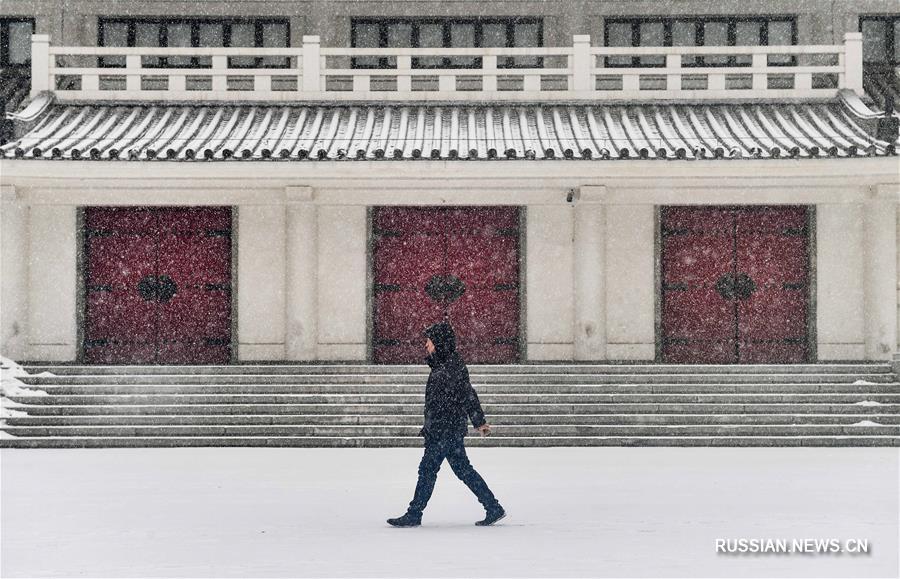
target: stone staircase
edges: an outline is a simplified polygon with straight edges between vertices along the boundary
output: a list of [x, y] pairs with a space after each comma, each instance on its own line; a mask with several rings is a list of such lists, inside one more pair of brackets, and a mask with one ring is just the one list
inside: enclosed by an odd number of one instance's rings
[[[470, 429], [468, 446], [900, 446], [900, 384], [889, 364], [841, 364], [705, 366], [645, 364], [538, 364], [470, 367], [471, 376], [493, 432], [483, 439]], [[19, 381], [46, 394], [10, 394], [6, 402], [0, 447], [304, 446], [309, 447], [381, 447], [418, 446], [427, 367], [335, 364], [177, 366], [28, 366]]]

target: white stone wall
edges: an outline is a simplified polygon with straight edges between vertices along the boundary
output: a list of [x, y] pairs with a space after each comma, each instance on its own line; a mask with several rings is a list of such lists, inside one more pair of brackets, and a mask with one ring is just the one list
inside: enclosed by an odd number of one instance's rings
[[97, 19], [102, 16], [158, 16], [168, 14], [207, 18], [262, 17], [287, 18], [290, 23], [292, 42], [296, 46], [304, 34], [321, 35], [325, 46], [350, 46], [350, 20], [354, 17], [420, 17], [524, 16], [543, 18], [545, 45], [551, 46], [570, 41], [573, 34], [591, 34], [597, 44], [602, 44], [603, 20], [610, 17], [699, 15], [782, 14], [796, 16], [798, 24], [798, 42], [802, 44], [828, 44], [840, 42], [844, 32], [857, 30], [859, 14], [895, 13], [897, 9], [894, 0], [844, 0], [799, 3], [792, 0], [769, 0], [754, 2], [742, 0], [721, 0], [713, 5], [705, 0], [682, 0], [667, 4], [663, 15], [657, 0], [631, 0], [627, 2], [587, 2], [583, 0], [483, 2], [472, 0], [448, 3], [440, 0], [351, 2], [330, 0], [236, 0], [225, 2], [186, 0], [119, 0], [113, 3], [99, 0], [82, 0], [64, 3], [57, 0], [20, 0], [0, 3], [0, 15], [35, 17], [38, 33], [49, 34], [55, 44], [61, 38], [65, 45], [97, 45]]
[[[765, 162], [765, 171], [745, 162], [708, 162], [698, 174], [698, 164], [655, 163], [657, 173], [646, 175], [648, 163], [503, 163], [467, 163], [399, 164], [391, 163], [267, 164], [266, 180], [259, 181], [258, 166], [247, 164], [159, 163], [150, 168], [148, 164], [32, 162], [4, 159], [0, 313], [3, 353], [12, 357], [50, 361], [75, 360], [78, 339], [77, 252], [83, 240], [76, 227], [76, 207], [95, 205], [228, 205], [236, 208], [235, 340], [238, 360], [365, 360], [369, 349], [370, 293], [368, 207], [375, 205], [519, 204], [525, 208], [523, 269], [526, 360], [654, 360], [656, 352], [657, 276], [656, 236], [657, 206], [687, 202], [716, 205], [792, 202], [817, 206], [815, 320], [818, 356], [821, 360], [887, 359], [881, 343], [898, 344], [898, 258], [896, 184], [890, 175], [871, 176], [886, 164], [879, 160]], [[565, 202], [570, 187], [583, 193], [574, 205]], [[789, 172], [810, 166], [820, 174], [792, 176]]]
[[637, 205], [610, 205], [606, 207], [606, 308], [607, 358], [613, 360], [653, 360], [656, 356], [655, 335], [656, 327], [655, 268], [655, 224], [656, 216], [654, 204]]
[[317, 310], [318, 340], [317, 348], [318, 358], [324, 360], [365, 360], [367, 351], [367, 288], [368, 284], [367, 259], [367, 215], [365, 206], [319, 206], [318, 211], [318, 306]]
[[297, 361], [317, 359], [318, 329], [317, 307], [318, 285], [318, 236], [317, 207], [312, 201], [312, 189], [307, 187], [298, 190], [289, 188], [286, 211], [286, 270], [285, 275], [286, 315], [286, 359]]
[[244, 205], [237, 208], [237, 229], [235, 239], [237, 246], [237, 330], [238, 358], [242, 361], [283, 360], [285, 356], [285, 205]]
[[2, 209], [0, 215], [0, 291], [0, 352], [13, 360], [24, 360], [27, 343], [27, 324], [28, 300], [27, 283], [28, 243], [29, 239], [27, 226], [28, 210], [19, 200], [13, 187], [2, 187]]
[[571, 360], [574, 353], [573, 316], [573, 210], [569, 205], [536, 205], [526, 208], [525, 246], [525, 290], [527, 359], [532, 360]]
[[894, 187], [880, 185], [869, 189], [864, 208], [864, 268], [866, 340], [866, 358], [872, 360], [888, 360], [892, 358], [897, 341], [897, 321], [895, 317], [897, 310], [897, 248], [898, 238], [896, 224], [898, 193]]
[[77, 339], [76, 286], [78, 277], [76, 269], [76, 254], [79, 242], [76, 232], [76, 208], [71, 205], [34, 205], [29, 208], [28, 230], [29, 234], [27, 280], [28, 314], [27, 318], [28, 334], [25, 356], [26, 360], [70, 361], [75, 359]]
[[818, 358], [822, 360], [859, 360], [865, 358], [863, 231], [863, 204], [819, 204], [816, 209], [816, 322]]

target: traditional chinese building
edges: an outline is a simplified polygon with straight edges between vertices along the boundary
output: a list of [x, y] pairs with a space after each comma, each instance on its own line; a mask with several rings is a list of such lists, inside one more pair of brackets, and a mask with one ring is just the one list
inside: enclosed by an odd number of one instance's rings
[[[262, 360], [415, 361], [423, 325], [447, 316], [457, 327], [469, 360], [492, 363], [552, 360], [631, 360], [727, 363], [889, 359], [897, 349], [897, 121], [882, 111], [897, 87], [898, 17], [892, 2], [837, 2], [833, 13], [818, 6], [773, 1], [710, 13], [689, 0], [662, 15], [654, 2], [548, 2], [407, 4], [386, 2], [119, 2], [64, 4], [37, 2], [7, 3], [0, 28], [8, 117], [3, 155], [3, 352], [16, 359], [97, 363], [221, 363]], [[28, 97], [12, 103], [29, 81]]]
[[[898, 113], [900, 14], [890, 0], [703, 2], [7, 2], [0, 8], [2, 98], [2, 352], [9, 359], [55, 364], [420, 363], [422, 327], [449, 318], [460, 336], [460, 348], [471, 363], [511, 365], [532, 363], [788, 364], [824, 373], [792, 379], [746, 376], [738, 381], [774, 384], [754, 401], [798, 400], [806, 383], [837, 381], [808, 396], [819, 412], [855, 412], [871, 400], [892, 401], [885, 365], [898, 352]], [[632, 396], [638, 410], [661, 395], [659, 413], [679, 397], [701, 391], [692, 425], [727, 422], [704, 415], [711, 406], [737, 404], [733, 421], [749, 422], [754, 411], [744, 393], [723, 402], [697, 379], [656, 376], [682, 386], [673, 397], [649, 385]], [[846, 391], [855, 371], [884, 383], [866, 400]], [[602, 372], [565, 365], [559, 372]]]

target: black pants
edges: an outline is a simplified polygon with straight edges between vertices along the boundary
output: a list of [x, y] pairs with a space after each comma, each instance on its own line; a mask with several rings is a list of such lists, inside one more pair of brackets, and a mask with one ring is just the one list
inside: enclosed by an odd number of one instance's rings
[[425, 438], [425, 450], [418, 469], [418, 481], [413, 499], [410, 503], [408, 512], [421, 515], [431, 497], [439, 469], [445, 457], [455, 475], [473, 492], [486, 510], [492, 510], [500, 507], [499, 503], [483, 479], [471, 465], [465, 451], [464, 437], [450, 434], [441, 436], [429, 436]]

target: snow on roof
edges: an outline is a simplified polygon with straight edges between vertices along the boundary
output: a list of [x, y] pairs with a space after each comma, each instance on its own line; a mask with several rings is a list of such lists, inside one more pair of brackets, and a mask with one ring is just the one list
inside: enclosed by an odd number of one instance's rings
[[120, 103], [52, 104], [33, 122], [31, 128], [17, 140], [0, 147], [3, 156], [30, 159], [164, 160], [248, 160], [271, 159], [311, 160], [504, 159], [676, 159], [882, 156], [896, 154], [896, 144], [876, 140], [874, 120], [860, 117], [839, 100], [833, 102], [696, 104], [536, 104], [514, 105], [424, 104], [420, 105], [352, 104], [331, 105]]

